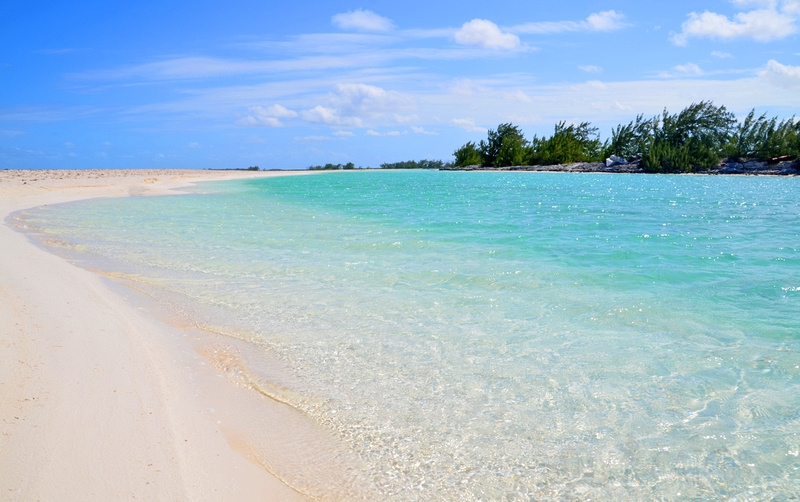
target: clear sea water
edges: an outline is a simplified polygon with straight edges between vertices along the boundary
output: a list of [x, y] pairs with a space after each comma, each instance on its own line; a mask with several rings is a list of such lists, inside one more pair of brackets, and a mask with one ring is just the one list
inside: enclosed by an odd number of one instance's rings
[[387, 500], [670, 500], [685, 499], [782, 500], [800, 497], [800, 178], [782, 178], [413, 171], [409, 172], [346, 172], [205, 184], [201, 193], [161, 197], [96, 200], [42, 208], [24, 214], [28, 223], [67, 243], [77, 256], [139, 280], [194, 305], [205, 323], [251, 333], [263, 348], [288, 363], [298, 375], [284, 395], [293, 405], [340, 436], [364, 460], [368, 476]]

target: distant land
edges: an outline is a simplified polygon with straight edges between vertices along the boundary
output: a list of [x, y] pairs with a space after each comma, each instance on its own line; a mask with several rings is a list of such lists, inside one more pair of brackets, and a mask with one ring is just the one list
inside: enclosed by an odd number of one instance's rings
[[[553, 135], [526, 139], [519, 127], [510, 123], [502, 123], [494, 130], [489, 130], [486, 140], [467, 143], [454, 151], [455, 161], [446, 163], [440, 160], [407, 161], [381, 164], [382, 169], [508, 170], [515, 171], [734, 174], [767, 175], [797, 175], [800, 168], [800, 122], [794, 117], [782, 120], [777, 117], [757, 116], [754, 110], [740, 121], [723, 106], [717, 106], [708, 100], [693, 104], [676, 114], [671, 114], [665, 109], [662, 114], [649, 118], [639, 115], [628, 124], [614, 127], [611, 137], [601, 142], [598, 130], [589, 123], [571, 124], [564, 122], [555, 125]], [[330, 164], [308, 167], [312, 170], [356, 169], [353, 162], [346, 164]]]

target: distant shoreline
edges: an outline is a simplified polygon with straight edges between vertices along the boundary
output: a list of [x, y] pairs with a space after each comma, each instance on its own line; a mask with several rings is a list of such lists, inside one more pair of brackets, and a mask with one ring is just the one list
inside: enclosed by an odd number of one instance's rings
[[681, 174], [704, 175], [734, 175], [757, 176], [800, 176], [800, 160], [793, 160], [773, 163], [763, 161], [733, 162], [721, 162], [716, 168], [704, 171], [665, 173], [651, 173], [644, 170], [638, 162], [608, 166], [602, 162], [581, 162], [566, 164], [525, 166], [491, 167], [472, 166], [458, 167], [446, 167], [439, 169], [445, 171], [488, 171], [543, 172], [606, 173], [643, 174]]

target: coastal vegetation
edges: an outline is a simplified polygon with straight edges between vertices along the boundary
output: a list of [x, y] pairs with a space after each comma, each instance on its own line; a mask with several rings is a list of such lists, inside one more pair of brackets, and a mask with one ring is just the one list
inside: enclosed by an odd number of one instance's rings
[[355, 169], [355, 165], [351, 162], [346, 163], [348, 164], [337, 164], [327, 163], [324, 165], [319, 165], [309, 166], [308, 170], [350, 170]]
[[629, 161], [640, 161], [643, 170], [649, 172], [693, 172], [707, 170], [717, 165], [721, 159], [751, 160], [768, 159], [783, 156], [800, 156], [800, 120], [771, 118], [764, 115], [757, 116], [754, 109], [742, 121], [738, 121], [733, 113], [707, 100], [691, 105], [677, 114], [671, 114], [665, 109], [662, 114], [649, 118], [639, 115], [628, 124], [616, 126], [607, 140], [601, 142], [598, 129], [587, 122], [576, 124], [559, 123], [555, 125], [553, 135], [526, 139], [519, 127], [510, 123], [502, 123], [494, 130], [489, 130], [486, 139], [478, 143], [468, 142], [454, 152], [456, 167], [473, 166], [496, 167], [548, 165], [601, 161], [612, 156]]
[[[449, 165], [440, 160], [430, 160], [424, 159], [418, 161], [410, 160], [391, 163], [384, 163], [380, 165], [380, 169], [438, 169], [449, 166]], [[308, 170], [349, 170], [356, 169], [355, 165], [351, 162], [344, 164], [336, 164], [328, 163], [324, 165], [319, 165], [309, 166]]]
[[422, 159], [424, 160], [417, 161], [411, 160], [392, 163], [384, 163], [379, 166], [383, 169], [439, 169], [446, 166], [441, 160], [430, 160]]

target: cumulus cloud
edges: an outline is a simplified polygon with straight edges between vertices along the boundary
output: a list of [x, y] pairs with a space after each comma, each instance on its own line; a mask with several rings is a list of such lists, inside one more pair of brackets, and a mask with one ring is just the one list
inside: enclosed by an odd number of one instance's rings
[[520, 40], [516, 35], [509, 33], [504, 33], [497, 25], [490, 21], [481, 19], [474, 19], [471, 21], [467, 22], [455, 33], [454, 37], [457, 42], [464, 45], [470, 45], [488, 49], [514, 49], [520, 46]]
[[783, 2], [781, 10], [776, 8], [776, 2], [756, 2], [768, 8], [736, 13], [732, 20], [725, 15], [707, 11], [700, 14], [692, 12], [688, 15], [688, 19], [682, 24], [680, 33], [671, 35], [671, 41], [677, 46], [686, 46], [691, 38], [709, 38], [727, 41], [738, 39], [751, 39], [761, 42], [766, 42], [784, 38], [796, 32], [795, 17], [800, 11], [797, 7], [798, 1]]
[[361, 31], [377, 31], [381, 32], [390, 31], [394, 27], [392, 22], [388, 19], [368, 10], [359, 9], [345, 13], [336, 14], [332, 18], [332, 24], [341, 29], [349, 30], [351, 29]]
[[547, 34], [567, 32], [589, 31], [594, 32], [607, 32], [616, 31], [630, 25], [625, 20], [625, 15], [614, 10], [610, 10], [591, 14], [583, 21], [538, 22], [526, 23], [509, 28], [510, 32], [522, 34]]
[[721, 59], [731, 58], [734, 56], [731, 54], [726, 52], [718, 51], [712, 51], [710, 56]]
[[603, 32], [614, 31], [622, 28], [628, 25], [624, 21], [624, 15], [613, 10], [590, 14], [584, 23], [591, 31], [599, 31]]
[[789, 90], [796, 90], [800, 91], [800, 66], [792, 66], [784, 65], [774, 60], [770, 60], [767, 64], [765, 69], [760, 72], [759, 76], [774, 86]]
[[593, 65], [579, 65], [579, 69], [580, 69], [585, 72], [590, 73], [601, 73], [603, 72], [603, 68], [599, 66]]
[[333, 93], [329, 94], [325, 104], [300, 112], [300, 118], [310, 122], [334, 126], [363, 127], [365, 121], [395, 116], [397, 111], [405, 110], [414, 106], [414, 100], [408, 96], [395, 91], [388, 91], [379, 87], [365, 84], [336, 84]]
[[375, 116], [384, 114], [388, 112], [407, 108], [413, 105], [412, 99], [395, 91], [388, 91], [379, 87], [365, 84], [336, 84], [335, 89], [335, 94], [331, 102], [346, 114], [362, 116]]
[[282, 127], [284, 124], [279, 120], [282, 118], [293, 118], [298, 116], [297, 112], [286, 108], [279, 104], [275, 104], [268, 108], [260, 106], [255, 106], [248, 109], [250, 114], [237, 122], [241, 125], [251, 126]]

